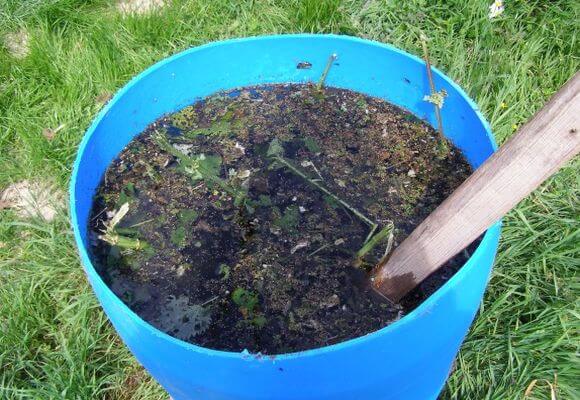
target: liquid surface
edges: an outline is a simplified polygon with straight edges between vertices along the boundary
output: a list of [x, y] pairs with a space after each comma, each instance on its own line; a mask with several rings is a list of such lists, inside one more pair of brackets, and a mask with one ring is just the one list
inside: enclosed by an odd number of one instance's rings
[[213, 349], [279, 354], [328, 345], [375, 331], [402, 317], [453, 275], [465, 259], [465, 254], [455, 258], [397, 305], [386, 302], [369, 289], [367, 271], [390, 249], [397, 245], [446, 197], [470, 174], [470, 167], [456, 149], [440, 141], [435, 131], [412, 115], [384, 101], [345, 90], [329, 88], [320, 91], [310, 85], [275, 85], [241, 89], [216, 95], [159, 120], [129, 144], [108, 169], [95, 198], [90, 230], [94, 233], [92, 253], [102, 275], [119, 297], [145, 320], [173, 336]]

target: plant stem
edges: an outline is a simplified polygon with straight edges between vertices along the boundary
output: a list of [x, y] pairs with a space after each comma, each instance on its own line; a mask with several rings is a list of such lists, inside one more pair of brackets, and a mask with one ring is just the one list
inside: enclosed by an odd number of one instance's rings
[[376, 230], [378, 225], [368, 218], [354, 207], [347, 203], [331, 192], [319, 183], [311, 179], [304, 173], [297, 168], [281, 156], [274, 156], [273, 159], [277, 161], [283, 165], [291, 171], [305, 180], [333, 199], [353, 213], [354, 215], [358, 217], [364, 222], [372, 228], [365, 242], [369, 240]]
[[141, 250], [151, 247], [148, 243], [142, 240], [121, 235], [113, 231], [114, 232], [108, 232], [103, 235], [99, 236], [99, 238], [112, 245], [125, 249]]
[[[421, 34], [420, 38], [421, 40], [424, 54], [424, 58], [426, 65], [428, 81], [429, 81], [431, 95], [433, 95], [437, 92], [435, 87], [433, 78], [431, 65], [427, 43], [427, 39], [425, 35]], [[442, 120], [439, 105], [434, 104], [437, 122], [438, 124], [438, 130], [441, 140], [445, 140], [443, 129]]]
[[337, 59], [337, 54], [332, 54], [329, 58], [327, 62], [326, 66], [321, 76], [317, 85], [317, 89], [320, 90], [323, 88], [325, 81], [333, 62]]
[[373, 249], [382, 241], [386, 238], [390, 236], [394, 229], [393, 223], [389, 223], [386, 227], [381, 230], [369, 240], [364, 245], [356, 254], [356, 259], [360, 260], [368, 253]]
[[308, 257], [310, 257], [327, 248], [331, 246], [330, 244], [325, 244], [323, 245], [309, 254], [308, 253]]
[[[191, 165], [194, 160], [182, 152], [173, 147], [162, 132], [159, 132], [155, 139], [158, 145], [165, 151], [179, 159], [182, 163]], [[218, 185], [229, 194], [233, 196], [237, 196], [240, 192], [232, 187], [223, 180], [218, 177], [214, 176], [205, 169], [200, 165], [195, 166], [201, 173], [203, 177], [203, 180], [207, 180], [213, 183]]]

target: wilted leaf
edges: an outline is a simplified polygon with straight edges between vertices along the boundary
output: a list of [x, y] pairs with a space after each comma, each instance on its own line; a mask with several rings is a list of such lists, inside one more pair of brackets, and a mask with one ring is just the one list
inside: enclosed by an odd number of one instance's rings
[[211, 323], [211, 316], [208, 310], [200, 305], [189, 305], [189, 298], [186, 296], [180, 296], [177, 298], [173, 297], [161, 308], [160, 316], [156, 319], [155, 324], [161, 329], [172, 334], [180, 339], [187, 340], [206, 331]]
[[115, 228], [122, 219], [127, 213], [129, 210], [129, 203], [125, 202], [127, 203], [122, 204], [118, 211], [115, 212], [115, 213], [108, 224], [109, 229], [111, 229]]

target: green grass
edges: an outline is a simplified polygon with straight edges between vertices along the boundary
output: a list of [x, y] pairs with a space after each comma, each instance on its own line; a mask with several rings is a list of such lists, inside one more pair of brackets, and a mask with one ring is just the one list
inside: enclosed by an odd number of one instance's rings
[[[506, 13], [492, 22], [486, 17], [490, 0], [288, 1], [174, 1], [154, 15], [121, 18], [112, 2], [101, 0], [0, 0], [0, 35], [26, 28], [30, 37], [30, 55], [19, 61], [0, 47], [0, 188], [23, 179], [47, 179], [66, 189], [76, 148], [87, 126], [100, 107], [96, 97], [116, 91], [135, 74], [168, 55], [208, 41], [230, 37], [299, 31], [346, 33], [391, 43], [414, 54], [421, 54], [418, 29], [429, 35], [433, 63], [462, 85], [478, 103], [501, 143], [525, 121], [579, 68], [578, 24], [580, 7], [576, 1], [506, 0]], [[442, 399], [520, 399], [532, 379], [557, 380], [558, 399], [580, 398], [578, 267], [580, 247], [578, 199], [580, 162], [576, 159], [505, 218], [500, 254], [482, 307], [461, 351]], [[161, 399], [167, 397], [154, 381], [141, 369], [110, 326], [90, 290], [79, 265], [65, 210], [52, 223], [20, 220], [11, 210], [0, 211], [0, 398], [51, 399]], [[538, 384], [530, 398], [550, 399], [548, 385]], [[42, 136], [42, 128], [53, 128], [66, 124], [50, 143]]]

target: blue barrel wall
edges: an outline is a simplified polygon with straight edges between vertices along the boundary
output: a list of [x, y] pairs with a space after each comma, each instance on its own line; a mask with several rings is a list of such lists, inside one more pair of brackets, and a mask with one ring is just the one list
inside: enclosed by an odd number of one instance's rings
[[[79, 149], [70, 186], [71, 214], [75, 237], [86, 274], [103, 308], [120, 336], [139, 361], [175, 400], [198, 399], [230, 400], [337, 399], [383, 400], [390, 399], [436, 399], [449, 373], [453, 361], [481, 302], [497, 249], [500, 230], [499, 222], [487, 231], [480, 245], [462, 269], [432, 296], [411, 313], [395, 323], [371, 334], [330, 346], [296, 353], [268, 356], [211, 350], [178, 340], [158, 330], [140, 318], [112, 293], [97, 273], [88, 256], [88, 219], [93, 195], [108, 165], [125, 146], [150, 123], [199, 99], [221, 90], [250, 85], [290, 82], [317, 82], [331, 53], [338, 56], [326, 79], [326, 85], [349, 89], [385, 99], [412, 112], [436, 127], [433, 105], [422, 100], [430, 91], [423, 60], [388, 45], [352, 37], [329, 35], [279, 35], [222, 41], [191, 49], [159, 62], [130, 81], [101, 111], [87, 131]], [[434, 70], [435, 85], [448, 93], [442, 113], [445, 134], [460, 148], [473, 166], [478, 167], [495, 149], [495, 144], [488, 125], [475, 105], [459, 87], [439, 71]], [[311, 62], [311, 69], [297, 69], [299, 62]]]

